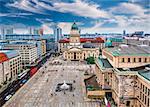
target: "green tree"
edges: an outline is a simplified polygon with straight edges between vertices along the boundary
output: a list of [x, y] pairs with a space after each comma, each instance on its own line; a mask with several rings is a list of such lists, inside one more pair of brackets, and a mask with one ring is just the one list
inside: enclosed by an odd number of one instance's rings
[[87, 63], [88, 64], [95, 64], [95, 60], [94, 57], [89, 57], [86, 59]]

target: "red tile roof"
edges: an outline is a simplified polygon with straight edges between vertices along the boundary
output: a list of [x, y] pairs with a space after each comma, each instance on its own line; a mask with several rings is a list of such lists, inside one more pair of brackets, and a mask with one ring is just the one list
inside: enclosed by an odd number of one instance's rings
[[2, 63], [8, 60], [9, 60], [9, 59], [6, 54], [2, 53], [0, 53], [0, 63]]
[[[98, 38], [80, 38], [80, 42], [83, 43], [87, 42], [96, 43], [104, 43], [104, 40], [100, 37], [96, 37]], [[70, 41], [68, 38], [67, 39], [63, 39], [58, 42], [60, 43], [69, 43]]]
[[60, 42], [58, 43], [69, 43], [70, 40], [68, 39], [63, 39], [58, 41]]

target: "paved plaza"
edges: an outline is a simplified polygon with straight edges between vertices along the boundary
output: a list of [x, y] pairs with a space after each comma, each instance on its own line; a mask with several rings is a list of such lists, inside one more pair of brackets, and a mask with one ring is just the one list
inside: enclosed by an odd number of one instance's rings
[[[61, 60], [62, 64], [61, 65], [51, 64], [52, 61], [56, 59], [57, 58], [49, 59], [44, 66], [40, 68], [38, 72], [13, 96], [4, 106], [7, 107], [99, 107], [99, 103], [97, 102], [87, 102], [84, 100], [85, 96], [84, 90], [83, 87], [84, 72], [87, 70], [91, 69], [90, 66], [80, 62], [76, 61], [65, 61]], [[66, 91], [65, 95], [64, 92], [55, 92], [55, 88], [56, 89], [58, 83], [63, 83], [64, 80], [67, 83], [72, 83], [74, 88], [75, 88], [72, 92]], [[74, 80], [75, 82], [75, 83], [73, 82]]]

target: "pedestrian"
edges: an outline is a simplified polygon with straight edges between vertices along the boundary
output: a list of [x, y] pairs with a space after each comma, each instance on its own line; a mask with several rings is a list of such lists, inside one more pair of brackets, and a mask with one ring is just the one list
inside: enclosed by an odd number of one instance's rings
[[72, 100], [72, 106], [74, 104]]

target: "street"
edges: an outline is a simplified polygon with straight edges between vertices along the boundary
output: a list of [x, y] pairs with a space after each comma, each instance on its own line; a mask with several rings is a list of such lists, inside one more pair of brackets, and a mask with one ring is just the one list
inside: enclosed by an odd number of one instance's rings
[[[83, 85], [84, 73], [85, 71], [90, 69], [89, 65], [76, 61], [64, 61], [59, 59], [61, 59], [61, 57], [59, 58], [55, 57], [57, 58], [50, 59], [46, 62], [32, 78], [22, 87], [19, 90], [4, 106], [5, 107], [99, 107], [99, 102], [88, 102], [84, 101], [85, 94], [83, 91]], [[55, 92], [56, 88], [58, 83], [63, 83], [64, 80], [67, 83], [72, 83], [74, 88], [76, 89], [71, 92], [68, 91], [67, 90], [65, 95], [63, 92]], [[51, 64], [52, 60], [53, 62], [55, 60], [59, 60], [63, 64]], [[74, 83], [73, 81], [75, 80], [76, 82]]]

